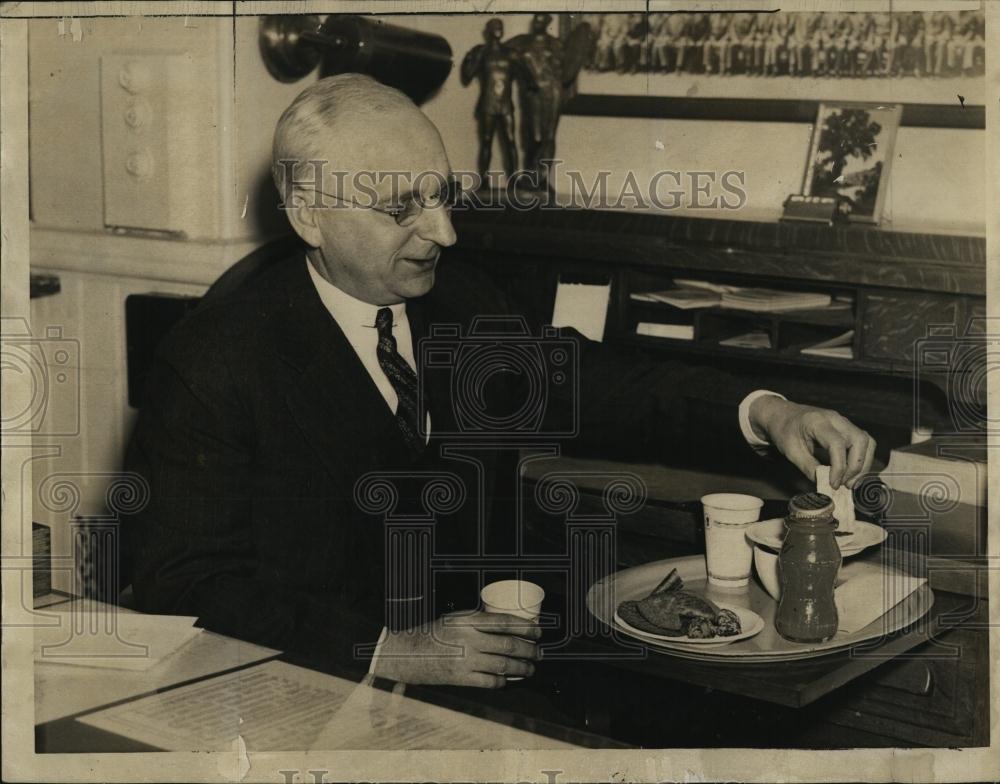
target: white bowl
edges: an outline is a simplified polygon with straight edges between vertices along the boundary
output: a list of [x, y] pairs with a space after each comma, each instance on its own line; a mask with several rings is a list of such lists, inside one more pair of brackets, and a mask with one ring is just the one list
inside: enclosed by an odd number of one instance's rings
[[778, 567], [778, 553], [755, 544], [754, 551], [754, 564], [759, 580], [767, 592], [775, 601], [779, 601], [781, 594], [781, 588]]

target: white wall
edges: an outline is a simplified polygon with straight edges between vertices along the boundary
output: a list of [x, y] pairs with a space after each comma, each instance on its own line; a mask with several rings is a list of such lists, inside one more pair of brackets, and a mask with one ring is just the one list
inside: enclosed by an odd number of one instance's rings
[[[82, 41], [58, 35], [57, 19], [36, 20], [30, 24], [32, 209], [36, 225], [76, 230], [103, 231], [102, 205], [99, 64], [101, 54], [116, 51], [191, 51], [200, 76], [189, 91], [199, 144], [191, 150], [202, 176], [190, 214], [192, 240], [212, 242], [259, 238], [280, 225], [271, 209], [274, 198], [267, 175], [272, 127], [285, 106], [315, 75], [294, 84], [281, 84], [268, 74], [258, 52], [256, 17], [212, 18], [169, 18], [84, 20]], [[780, 212], [782, 200], [801, 185], [811, 128], [806, 124], [754, 123], [566, 117], [561, 122], [556, 153], [588, 179], [601, 169], [612, 171], [612, 186], [630, 170], [643, 182], [659, 170], [745, 170], [749, 201], [745, 209], [727, 217], [773, 220]], [[985, 136], [984, 131], [902, 128], [898, 134], [886, 208], [886, 224], [896, 229], [982, 232], [985, 218]], [[467, 15], [385, 16], [386, 21], [436, 32], [449, 39], [457, 65], [439, 93], [423, 107], [439, 126], [454, 168], [474, 171], [477, 147], [473, 110], [479, 86], [461, 86], [457, 66], [467, 50], [480, 42], [484, 18]], [[529, 14], [504, 16], [508, 36], [527, 30]]]
[[[721, 216], [731, 219], [776, 220], [785, 197], [801, 188], [812, 126], [799, 123], [727, 122], [601, 118], [566, 116], [560, 122], [556, 156], [580, 171], [587, 183], [601, 170], [612, 171], [610, 191], [623, 180], [625, 172], [632, 171], [639, 182], [647, 182], [658, 170], [699, 171], [723, 171], [730, 169], [746, 171], [747, 206], [739, 212], [721, 211]], [[897, 138], [883, 225], [896, 230], [983, 233], [985, 224], [985, 131], [975, 130], [900, 128]], [[473, 111], [478, 85], [461, 86], [456, 68], [439, 93], [423, 107], [440, 128], [454, 168], [475, 171], [477, 148]], [[452, 47], [457, 65], [468, 49], [482, 41], [481, 31], [485, 20], [458, 16], [408, 17], [402, 22], [446, 36]], [[505, 35], [510, 36], [527, 31], [531, 15], [505, 15]], [[701, 216], [714, 216], [712, 212], [698, 211]]]

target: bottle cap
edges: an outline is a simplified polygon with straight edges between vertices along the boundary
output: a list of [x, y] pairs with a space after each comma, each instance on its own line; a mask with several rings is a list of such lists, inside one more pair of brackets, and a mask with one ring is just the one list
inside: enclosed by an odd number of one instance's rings
[[833, 499], [824, 494], [816, 492], [811, 492], [794, 496], [789, 503], [789, 515], [799, 520], [814, 520], [832, 515], [834, 507]]

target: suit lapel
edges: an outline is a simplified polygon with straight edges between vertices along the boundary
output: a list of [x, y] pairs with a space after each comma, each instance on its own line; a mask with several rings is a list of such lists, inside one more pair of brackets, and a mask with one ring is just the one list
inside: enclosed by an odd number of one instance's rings
[[452, 393], [450, 382], [451, 374], [439, 368], [429, 373], [423, 365], [421, 341], [429, 340], [433, 315], [431, 305], [426, 298], [407, 301], [407, 315], [410, 325], [415, 361], [417, 368], [421, 408], [420, 415], [422, 419], [430, 412], [432, 438], [430, 444], [433, 449], [444, 435], [455, 432], [456, 424], [451, 397]]
[[312, 444], [328, 471], [336, 478], [361, 476], [366, 471], [393, 465], [395, 456], [404, 453], [404, 443], [396, 421], [367, 371], [342, 331], [323, 305], [308, 275], [306, 260], [292, 263], [282, 310], [278, 320], [280, 352], [290, 369], [287, 387], [287, 403], [293, 417], [306, 439]]

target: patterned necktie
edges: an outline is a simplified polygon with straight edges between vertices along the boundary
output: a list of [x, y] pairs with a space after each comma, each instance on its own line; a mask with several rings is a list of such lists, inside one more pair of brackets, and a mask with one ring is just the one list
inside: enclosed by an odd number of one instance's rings
[[397, 423], [413, 456], [419, 456], [426, 446], [418, 428], [418, 382], [417, 375], [404, 358], [398, 353], [396, 340], [392, 333], [393, 315], [390, 308], [380, 308], [377, 313], [375, 325], [378, 333], [377, 356], [379, 364], [394, 388], [398, 399], [396, 414]]

